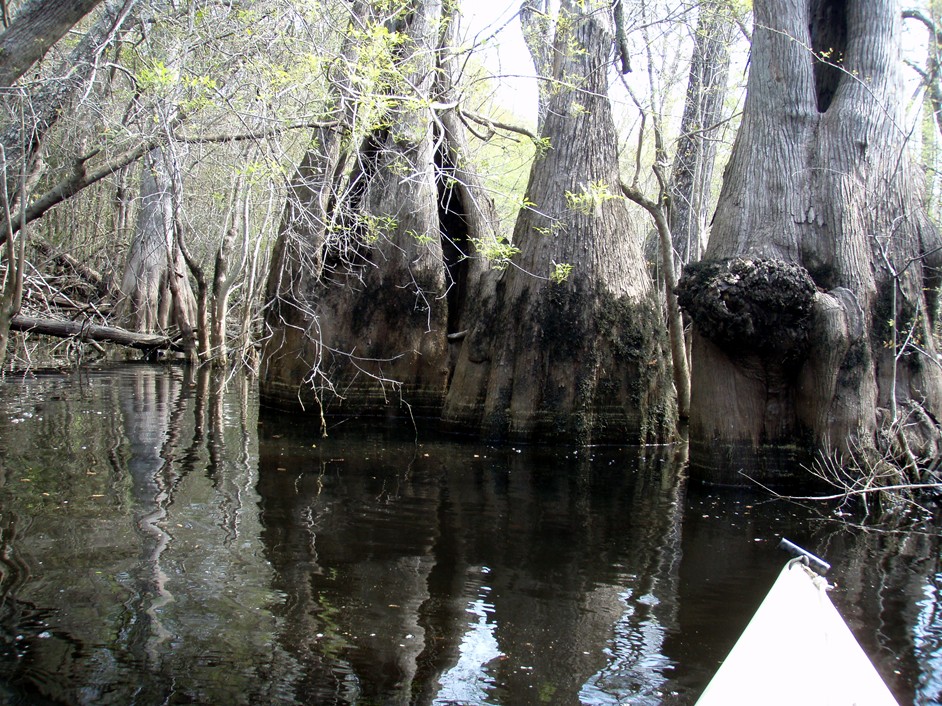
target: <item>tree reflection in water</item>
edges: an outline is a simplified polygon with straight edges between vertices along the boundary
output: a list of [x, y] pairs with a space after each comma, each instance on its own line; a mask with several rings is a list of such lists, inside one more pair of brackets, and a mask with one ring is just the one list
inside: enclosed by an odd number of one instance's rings
[[163, 608], [173, 601], [173, 595], [167, 586], [167, 575], [162, 565], [162, 556], [172, 538], [165, 528], [177, 471], [170, 462], [171, 452], [180, 442], [181, 407], [180, 382], [176, 375], [138, 375], [130, 395], [120, 397], [127, 447], [126, 471], [131, 481], [131, 498], [134, 504], [133, 519], [140, 538], [140, 559], [126, 586], [132, 598], [129, 605], [127, 645], [132, 655], [146, 665], [149, 673], [160, 673], [161, 647], [172, 635], [162, 623]]
[[[439, 679], [440, 688], [435, 699], [435, 704], [466, 703], [487, 703], [489, 694], [498, 684], [486, 673], [490, 663], [504, 656], [494, 633], [496, 627], [491, 618], [496, 608], [489, 601], [490, 587], [481, 585], [478, 598], [469, 604], [465, 611], [474, 619], [469, 618], [466, 631], [461, 638], [458, 658], [455, 664], [444, 672]], [[481, 567], [482, 579], [491, 571], [486, 567]]]
[[[259, 556], [257, 496], [246, 509], [235, 502], [231, 493], [217, 491], [213, 484], [253, 488], [257, 471], [257, 435], [242, 432], [256, 427], [254, 407], [240, 407], [236, 388], [217, 395], [225, 400], [225, 420], [245, 418], [245, 423], [220, 427], [208, 411], [214, 403], [211, 380], [190, 379], [182, 368], [133, 365], [102, 372], [29, 377], [3, 386], [0, 459], [17, 474], [0, 492], [2, 514], [17, 512], [30, 519], [30, 531], [17, 539], [17, 548], [33, 567], [32, 576], [16, 596], [49, 618], [30, 635], [21, 623], [13, 628], [25, 658], [0, 660], [5, 688], [24, 703], [40, 703], [45, 699], [69, 703], [162, 703], [169, 700], [258, 704], [273, 699], [266, 673], [277, 649], [267, 606], [281, 600], [271, 588], [271, 570]], [[208, 469], [213, 445], [232, 450], [216, 474]]]
[[342, 426], [322, 440], [303, 417], [265, 413], [259, 426], [254, 392], [245, 380], [171, 367], [131, 365], [101, 371], [11, 378], [0, 387], [0, 700], [16, 703], [275, 703], [686, 704], [694, 701], [785, 561], [773, 544], [784, 533], [834, 563], [835, 601], [903, 703], [932, 704], [942, 701], [942, 621], [939, 617], [939, 539], [936, 531], [880, 533], [830, 521], [825, 513], [750, 494], [687, 485], [673, 450], [510, 448]]

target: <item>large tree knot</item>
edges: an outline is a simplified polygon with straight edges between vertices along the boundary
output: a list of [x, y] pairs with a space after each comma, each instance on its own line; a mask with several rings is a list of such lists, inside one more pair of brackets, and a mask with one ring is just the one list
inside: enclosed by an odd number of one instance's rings
[[676, 290], [680, 307], [688, 314], [702, 334], [728, 352], [733, 353], [757, 352], [777, 355], [792, 360], [803, 358], [808, 347], [815, 293], [815, 286], [808, 272], [799, 265], [779, 260], [735, 258], [695, 263], [686, 266]]

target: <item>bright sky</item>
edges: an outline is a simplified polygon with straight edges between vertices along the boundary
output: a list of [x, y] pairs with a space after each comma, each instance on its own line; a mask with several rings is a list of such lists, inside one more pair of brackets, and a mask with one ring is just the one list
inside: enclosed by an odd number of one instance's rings
[[[498, 93], [500, 102], [518, 116], [535, 123], [537, 102], [537, 84], [533, 77], [535, 72], [523, 39], [520, 23], [516, 16], [523, 0], [462, 0], [462, 35], [467, 42], [478, 44], [484, 42], [486, 46], [479, 52], [479, 57], [494, 74], [502, 77], [502, 86]], [[903, 46], [904, 51], [917, 54], [915, 60], [917, 64], [923, 64], [926, 44], [926, 29], [919, 23], [907, 20], [904, 24]], [[909, 69], [904, 74], [910, 97], [915, 93], [918, 77]], [[919, 119], [919, 108], [917, 104], [906, 122]], [[924, 0], [913, 0], [916, 6], [924, 7]], [[736, 68], [741, 73], [744, 82], [744, 69]]]
[[484, 42], [480, 57], [490, 71], [503, 77], [500, 92], [500, 101], [517, 115], [535, 122], [537, 103], [537, 90], [533, 65], [523, 39], [520, 23], [516, 16], [522, 0], [465, 0], [462, 7], [462, 33], [466, 41], [477, 44]]

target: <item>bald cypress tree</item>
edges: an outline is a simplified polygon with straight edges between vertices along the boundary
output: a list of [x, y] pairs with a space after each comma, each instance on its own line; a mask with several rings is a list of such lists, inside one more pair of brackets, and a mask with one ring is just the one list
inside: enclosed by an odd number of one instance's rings
[[472, 256], [471, 241], [493, 239], [497, 213], [467, 162], [467, 146], [451, 94], [450, 41], [456, 4], [414, 1], [399, 4], [391, 14], [387, 2], [355, 2], [348, 32], [332, 75], [332, 95], [323, 127], [318, 129], [293, 181], [269, 277], [267, 323], [272, 333], [264, 348], [261, 376], [262, 393], [271, 404], [309, 406], [326, 414], [437, 416], [441, 410], [452, 367], [448, 336], [460, 329], [470, 291], [486, 265]]
[[725, 177], [703, 265], [687, 269], [681, 299], [695, 323], [690, 431], [692, 465], [701, 476], [722, 482], [741, 482], [740, 469], [772, 479], [793, 473], [807, 453], [837, 453], [846, 459], [890, 456], [915, 473], [918, 457], [939, 454], [938, 419], [942, 418], [942, 378], [931, 333], [936, 313], [942, 240], [920, 204], [921, 191], [907, 152], [907, 131], [902, 123], [900, 8], [893, 0], [756, 0], [750, 72], [743, 121]]
[[563, 0], [554, 35], [553, 86], [540, 133], [548, 148], [534, 160], [527, 189], [528, 206], [518, 216], [512, 243], [521, 250], [513, 266], [501, 274], [463, 344], [444, 412], [446, 422], [455, 427], [480, 430], [487, 436], [526, 439], [546, 438], [579, 442], [621, 442], [662, 438], [672, 432], [676, 413], [666, 351], [665, 328], [652, 282], [646, 272], [638, 236], [634, 233], [626, 200], [620, 195], [616, 135], [608, 96], [608, 71], [613, 59], [614, 18], [609, 3]]

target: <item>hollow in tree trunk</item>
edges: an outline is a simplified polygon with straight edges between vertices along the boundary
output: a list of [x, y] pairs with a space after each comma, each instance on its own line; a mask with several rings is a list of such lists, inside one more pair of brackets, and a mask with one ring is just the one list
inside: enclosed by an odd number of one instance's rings
[[[386, 112], [364, 123], [369, 110], [350, 93], [352, 67], [358, 59], [358, 44], [351, 37], [343, 49], [343, 67], [334, 77], [336, 125], [319, 129], [295, 177], [272, 262], [268, 285], [266, 321], [271, 333], [263, 349], [260, 380], [262, 397], [269, 403], [285, 406], [303, 405], [326, 415], [379, 415], [438, 416], [450, 375], [449, 335], [460, 327], [469, 290], [479, 277], [481, 262], [468, 256], [471, 239], [493, 237], [494, 207], [465, 163], [466, 147], [458, 120], [448, 110], [439, 117], [429, 105], [449, 103], [447, 27], [442, 14], [454, 11], [453, 3], [417, 2], [406, 3], [387, 25], [396, 46], [393, 70], [406, 79], [385, 102]], [[360, 1], [352, 6], [353, 27], [375, 25], [376, 8]]]

